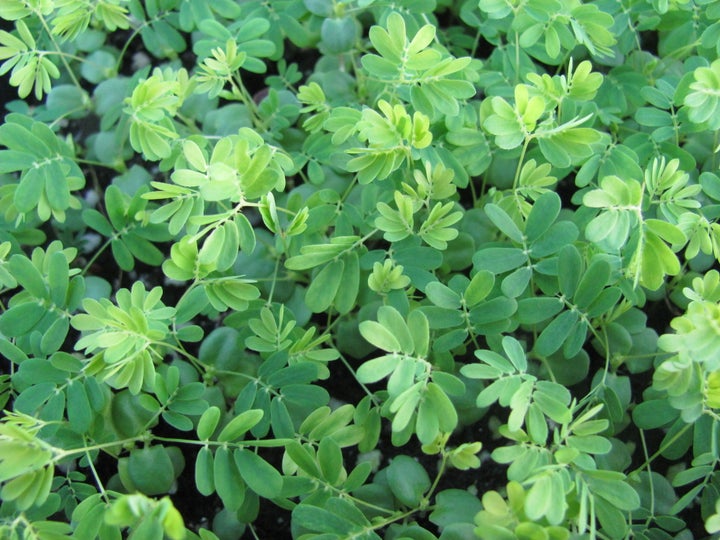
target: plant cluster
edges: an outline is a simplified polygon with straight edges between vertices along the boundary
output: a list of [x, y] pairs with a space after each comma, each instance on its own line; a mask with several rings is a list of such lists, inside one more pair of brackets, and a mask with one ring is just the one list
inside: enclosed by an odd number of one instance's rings
[[[280, 507], [292, 517], [283, 534], [300, 539], [687, 539], [720, 531], [720, 203], [720, 0], [346, 0], [3, 0], [0, 4], [0, 70], [21, 99], [10, 102], [0, 132], [0, 407], [0, 537], [14, 540], [225, 539], [262, 535], [259, 522]], [[207, 514], [191, 515], [183, 497]]]

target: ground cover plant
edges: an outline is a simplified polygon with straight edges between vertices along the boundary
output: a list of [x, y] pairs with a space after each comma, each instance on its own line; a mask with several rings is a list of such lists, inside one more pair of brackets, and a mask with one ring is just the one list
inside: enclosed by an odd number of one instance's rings
[[720, 0], [413, 0], [394, 2], [367, 0], [3, 0], [0, 4], [0, 71], [11, 93], [0, 129], [0, 420], [0, 538], [49, 540], [298, 538], [303, 539], [691, 539], [720, 532], [720, 275], [716, 268], [720, 250]]

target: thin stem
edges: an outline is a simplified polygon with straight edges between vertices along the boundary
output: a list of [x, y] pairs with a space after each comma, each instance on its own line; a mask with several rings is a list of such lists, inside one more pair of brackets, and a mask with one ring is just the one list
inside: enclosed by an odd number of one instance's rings
[[[360, 382], [357, 378], [356, 372], [347, 359], [342, 353], [338, 351], [340, 360], [346, 368], [352, 375], [354, 379], [357, 383], [370, 398], [375, 406], [380, 406], [380, 402], [374, 394], [364, 383]], [[336, 350], [337, 348], [331, 338], [329, 342]]]
[[646, 441], [643, 429], [640, 429], [640, 433], [639, 433], [642, 445], [643, 450], [643, 454], [648, 464], [648, 479], [650, 490], [650, 509], [649, 515], [646, 521], [646, 525], [649, 525], [652, 520], [654, 516], [655, 498], [655, 493], [654, 489], [653, 482], [652, 472], [650, 468], [649, 455]]
[[121, 447], [131, 443], [135, 443], [139, 441], [144, 440], [146, 436], [143, 434], [134, 437], [87, 446], [67, 450], [54, 447], [53, 448], [56, 452], [54, 458], [57, 461], [61, 461], [67, 458], [75, 456], [78, 454], [83, 454], [97, 450], [105, 450], [109, 448]]
[[66, 58], [66, 54], [62, 51], [46, 21], [42, 14], [38, 9], [35, 12], [48, 36], [59, 55], [61, 60], [73, 83], [78, 89], [83, 90], [81, 85], [70, 66]]
[[207, 366], [196, 357], [180, 346], [169, 343], [162, 341], [153, 341], [149, 343], [152, 345], [164, 346], [174, 351], [183, 356], [192, 363], [198, 366], [202, 366], [203, 369], [207, 370]]
[[231, 442], [224, 442], [208, 440], [200, 441], [201, 440], [165, 437], [151, 435], [148, 440], [169, 443], [183, 444], [197, 446], [234, 447], [242, 448], [249, 447], [285, 447], [294, 439], [282, 439], [242, 440]]
[[229, 82], [230, 82], [235, 94], [242, 103], [246, 106], [256, 128], [266, 128], [265, 124], [260, 118], [256, 104], [246, 89], [238, 73], [234, 76], [228, 77]]
[[105, 243], [99, 248], [95, 252], [88, 262], [86, 264], [80, 273], [83, 275], [87, 274], [88, 271], [103, 252], [110, 246], [112, 241], [117, 238], [114, 236], [107, 239]]
[[249, 524], [248, 525], [249, 529], [252, 535], [255, 540], [260, 540], [257, 534], [256, 533], [252, 523], [251, 523]]
[[[123, 172], [114, 165], [107, 162], [102, 162], [80, 158], [75, 158], [76, 163], [86, 165], [107, 168], [114, 170], [118, 172]], [[63, 117], [73, 112], [75, 111], [71, 111], [63, 115]], [[75, 110], [80, 110], [79, 108]]]
[[480, 37], [483, 35], [479, 27], [476, 32], [476, 35], [474, 40], [473, 47], [470, 53], [470, 57], [474, 58], [476, 54], [478, 45], [479, 45]]
[[276, 259], [273, 273], [271, 286], [266, 304], [269, 306], [271, 305], [277, 281], [278, 281], [278, 276], [281, 257], [280, 254]]
[[473, 203], [472, 207], [475, 208], [477, 205], [478, 200], [476, 191], [473, 179], [471, 177], [469, 180], [469, 186]]
[[103, 483], [94, 465], [94, 463], [88, 451], [86, 451], [85, 454], [89, 466], [91, 470], [97, 486], [100, 491], [101, 496], [106, 503], [106, 504], [110, 504], [110, 501]]
[[144, 28], [149, 26], [151, 22], [154, 22], [160, 19], [159, 17], [149, 21], [145, 21], [133, 31], [133, 32], [125, 41], [125, 43], [118, 57], [115, 67], [115, 72], [118, 73], [122, 65], [123, 59], [129, 47], [132, 42], [140, 33]]
[[357, 181], [357, 175], [354, 175], [351, 181], [346, 188], [342, 195], [340, 199], [340, 202], [344, 202], [346, 199], [350, 194]]
[[444, 450], [442, 456], [442, 460], [436, 476], [431, 486], [426, 495], [425, 499], [429, 499], [432, 495], [437, 487], [445, 471], [447, 465], [448, 455]]
[[519, 36], [518, 32], [515, 32], [515, 84], [519, 84], [520, 80], [520, 56], [519, 52], [520, 48], [519, 43]]
[[528, 146], [533, 137], [531, 135], [527, 135], [524, 140], [523, 146], [521, 152], [516, 170], [515, 176], [513, 182], [513, 191], [516, 192], [523, 164], [525, 155], [527, 151]]
[[631, 476], [640, 472], [644, 469], [649, 467], [650, 463], [656, 459], [668, 448], [684, 435], [695, 424], [686, 424], [683, 428], [674, 435], [667, 443], [663, 445], [653, 454], [649, 457], [638, 467], [626, 476]]

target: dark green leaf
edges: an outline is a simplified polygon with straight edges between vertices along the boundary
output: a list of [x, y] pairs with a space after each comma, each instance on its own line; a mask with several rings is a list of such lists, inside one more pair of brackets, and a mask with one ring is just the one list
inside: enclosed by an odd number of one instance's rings
[[579, 308], [583, 309], [590, 305], [598, 296], [607, 283], [610, 278], [611, 270], [609, 263], [603, 259], [595, 259], [590, 265], [583, 275], [577, 287], [577, 289], [573, 298], [574, 302]]
[[175, 475], [172, 462], [164, 446], [157, 445], [135, 450], [131, 452], [128, 463], [128, 472], [133, 483], [138, 490], [148, 495], [157, 495], [168, 492], [175, 479]]
[[430, 479], [424, 467], [412, 458], [405, 455], [400, 455], [393, 459], [387, 469], [387, 477], [392, 491], [396, 498], [403, 504], [412, 508], [417, 506], [427, 490], [429, 489], [431, 484]]
[[556, 317], [542, 332], [535, 343], [534, 349], [536, 353], [542, 356], [547, 356], [553, 353], [559, 349], [570, 335], [573, 329], [578, 322], [579, 316], [577, 312], [573, 311], [565, 311]]
[[293, 509], [292, 515], [294, 522], [310, 531], [329, 533], [330, 534], [321, 536], [328, 539], [335, 538], [347, 537], [353, 528], [353, 524], [341, 517], [321, 508], [307, 504], [300, 504]]
[[491, 272], [496, 275], [519, 267], [527, 262], [527, 256], [522, 249], [516, 248], [488, 248], [477, 251], [473, 258], [473, 262], [477, 270], [486, 270]]
[[679, 411], [673, 407], [667, 399], [655, 399], [653, 400], [645, 401], [637, 405], [633, 410], [632, 416], [635, 423], [640, 429], [655, 429], [671, 423], [678, 417]]
[[34, 302], [15, 305], [0, 315], [0, 332], [8, 337], [18, 337], [29, 333], [40, 321], [45, 316], [47, 312], [42, 306]]
[[67, 387], [67, 411], [68, 419], [72, 428], [79, 433], [85, 433], [90, 427], [93, 416], [92, 411], [85, 386], [81, 380], [75, 380]]
[[332, 438], [325, 438], [320, 441], [317, 454], [318, 462], [323, 476], [331, 485], [335, 485], [339, 479], [343, 470], [343, 461], [341, 449]]
[[561, 201], [559, 196], [552, 191], [548, 191], [539, 197], [534, 203], [526, 222], [525, 229], [528, 241], [532, 242], [546, 232], [553, 223], [559, 214], [561, 206]]

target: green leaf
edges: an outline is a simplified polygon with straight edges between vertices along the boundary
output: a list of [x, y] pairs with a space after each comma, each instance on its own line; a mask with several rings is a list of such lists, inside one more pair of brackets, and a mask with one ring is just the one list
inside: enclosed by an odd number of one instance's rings
[[93, 413], [86, 389], [84, 383], [80, 380], [76, 380], [67, 386], [67, 396], [66, 403], [68, 420], [72, 428], [79, 433], [84, 433], [90, 428], [93, 417]]
[[401, 346], [396, 337], [390, 330], [377, 322], [373, 321], [362, 321], [359, 326], [360, 333], [364, 339], [374, 346], [382, 350], [389, 352], [401, 352]]
[[463, 296], [468, 307], [472, 307], [474, 306], [486, 298], [492, 290], [495, 280], [494, 276], [489, 270], [480, 270], [474, 275], [465, 290]]
[[[438, 436], [440, 432], [439, 423], [439, 414], [433, 408], [433, 404], [427, 398], [420, 400], [417, 409], [417, 413], [415, 421], [415, 432], [419, 441], [423, 444], [432, 444]], [[404, 421], [402, 423], [406, 425], [409, 423]], [[414, 403], [412, 407], [414, 410]], [[399, 409], [403, 409], [404, 406]]]
[[283, 481], [280, 473], [266, 461], [258, 455], [246, 449], [241, 448], [234, 451], [234, 459], [241, 476], [249, 488], [261, 496], [270, 499], [278, 497], [282, 489]]
[[602, 139], [602, 133], [592, 128], [565, 127], [577, 123], [572, 121], [558, 127], [547, 134], [543, 134], [538, 137], [539, 148], [547, 160], [555, 167], [562, 168], [580, 164], [593, 154], [593, 146], [599, 143]]
[[405, 455], [399, 455], [392, 460], [387, 468], [387, 476], [390, 488], [397, 499], [403, 504], [411, 508], [416, 508], [431, 485], [430, 479], [424, 467], [412, 458]]
[[208, 447], [201, 447], [197, 454], [195, 466], [195, 483], [199, 493], [205, 496], [208, 496], [215, 492], [214, 473], [214, 462], [213, 455]]
[[525, 229], [528, 241], [532, 243], [549, 229], [559, 214], [561, 207], [561, 201], [559, 196], [553, 192], [546, 192], [537, 199], [533, 205], [525, 225]]
[[650, 231], [670, 244], [675, 244], [684, 245], [687, 239], [680, 228], [666, 221], [654, 219], [646, 219], [644, 222], [649, 231]]
[[6, 336], [11, 337], [17, 337], [22, 336], [30, 332], [48, 312], [39, 304], [33, 302], [16, 305], [12, 307], [3, 313], [0, 317], [0, 332]]
[[9, 261], [8, 268], [13, 275], [22, 286], [34, 297], [40, 299], [47, 297], [47, 289], [42, 275], [27, 257], [20, 255], [13, 255]]
[[312, 477], [316, 477], [320, 478], [322, 476], [317, 464], [313, 456], [310, 452], [299, 443], [293, 439], [286, 447], [286, 453], [299, 468]]
[[510, 336], [504, 336], [502, 342], [502, 346], [505, 353], [517, 371], [524, 372], [527, 368], [527, 361], [525, 353], [520, 343], [514, 338]]
[[201, 264], [210, 264], [219, 258], [223, 252], [223, 247], [225, 242], [226, 230], [225, 226], [220, 226], [212, 231], [212, 232], [205, 240], [202, 247], [199, 252], [198, 257], [198, 262]]
[[478, 250], [473, 257], [473, 264], [478, 271], [485, 270], [489, 271], [496, 275], [519, 267], [526, 263], [528, 259], [528, 255], [519, 248], [511, 248], [495, 247]]
[[456, 396], [461, 396], [466, 392], [466, 387], [460, 378], [452, 374], [435, 370], [432, 375], [433, 380], [443, 392], [449, 395]]
[[163, 446], [159, 445], [132, 451], [128, 461], [128, 472], [136, 488], [147, 495], [155, 495], [166, 493], [171, 487], [175, 479], [175, 474], [171, 459]]
[[461, 297], [454, 291], [445, 285], [436, 281], [437, 282], [432, 282], [426, 287], [425, 292], [430, 301], [437, 306], [450, 309], [458, 309], [461, 305]]
[[[438, 418], [439, 422], [438, 428], [445, 433], [451, 433], [457, 425], [458, 421], [458, 416], [455, 407], [443, 389], [436, 382], [429, 382], [426, 388], [425, 399], [429, 402]], [[426, 444], [432, 442], [432, 440], [420, 440]]]
[[342, 452], [338, 444], [331, 438], [327, 437], [320, 440], [317, 455], [318, 461], [323, 477], [332, 485], [336, 485], [342, 474], [344, 472]]
[[677, 419], [678, 415], [678, 411], [665, 399], [655, 399], [653, 400], [645, 401], [637, 405], [633, 410], [632, 416], [635, 423], [640, 429], [655, 429], [669, 424]]
[[211, 406], [204, 411], [199, 420], [197, 426], [197, 434], [199, 440], [208, 440], [214, 432], [220, 420], [221, 412], [219, 408], [215, 406]]
[[623, 480], [624, 476], [620, 473], [612, 473], [609, 471], [586, 471], [586, 480], [592, 492], [612, 504], [615, 508], [626, 511], [632, 511], [637, 509], [640, 505], [640, 499], [636, 491]]
[[350, 312], [355, 305], [360, 288], [360, 273], [359, 258], [357, 252], [353, 251], [345, 255], [343, 271], [340, 281], [340, 285], [334, 299], [334, 303], [335, 307], [340, 314], [346, 314]]
[[501, 285], [501, 289], [504, 295], [509, 298], [515, 298], [521, 295], [527, 288], [533, 273], [532, 268], [526, 266], [524, 267], [518, 268], [504, 278]]
[[430, 337], [429, 321], [423, 312], [419, 310], [414, 310], [408, 315], [407, 322], [408, 329], [412, 339], [415, 354], [424, 358], [428, 353]]
[[547, 422], [538, 404], [533, 402], [529, 407], [526, 419], [526, 425], [528, 433], [531, 436], [532, 440], [538, 444], [543, 445], [547, 442], [548, 430]]
[[358, 32], [358, 27], [354, 17], [342, 17], [337, 19], [331, 18], [326, 18], [323, 22], [320, 32], [321, 38], [321, 46], [330, 54], [338, 54], [351, 50], [359, 37]]
[[431, 522], [443, 529], [459, 523], [473, 523], [473, 517], [483, 508], [478, 498], [467, 491], [462, 489], [446, 489], [437, 494], [435, 502], [435, 507], [429, 518]]
[[573, 297], [574, 303], [581, 309], [585, 309], [596, 299], [610, 279], [611, 271], [609, 263], [604, 259], [595, 259], [590, 265], [582, 276]]
[[548, 356], [558, 350], [569, 336], [578, 322], [579, 316], [577, 312], [573, 311], [564, 311], [553, 320], [542, 332], [535, 343], [534, 349], [536, 353], [542, 356]]
[[49, 258], [48, 263], [47, 276], [48, 286], [50, 294], [50, 298], [55, 305], [62, 306], [66, 304], [66, 298], [69, 286], [69, 267], [68, 260], [65, 254], [61, 252], [55, 252]]
[[559, 298], [543, 297], [525, 298], [518, 301], [517, 315], [518, 321], [522, 324], [536, 324], [546, 320], [560, 312], [564, 308], [564, 304]]
[[686, 96], [683, 103], [690, 109], [689, 116], [689, 120], [698, 124], [707, 123], [710, 130], [716, 130], [720, 128], [720, 120], [718, 120], [720, 108], [720, 100], [717, 95], [720, 85], [720, 60], [714, 60], [710, 66], [706, 67], [705, 66], [697, 67], [694, 72], [694, 80], [690, 85], [690, 91]]
[[292, 513], [293, 521], [307, 530], [328, 533], [327, 535], [321, 535], [331, 538], [337, 538], [348, 537], [353, 528], [353, 524], [342, 517], [321, 508], [307, 504], [299, 504], [294, 508]]
[[231, 454], [231, 450], [225, 447], [219, 447], [215, 455], [213, 477], [216, 492], [226, 507], [231, 511], [237, 511], [242, 504], [245, 498], [246, 486], [235, 462]]
[[342, 259], [338, 259], [329, 263], [314, 277], [306, 293], [306, 305], [312, 312], [317, 313], [323, 312], [327, 310], [333, 302], [341, 286], [344, 268], [345, 265]]
[[241, 413], [230, 421], [221, 431], [217, 438], [217, 442], [230, 442], [240, 438], [262, 420], [264, 413], [262, 409], [251, 409]]
[[330, 244], [320, 244], [305, 246], [301, 249], [301, 254], [288, 258], [285, 263], [286, 267], [291, 270], [306, 270], [331, 261], [360, 239], [356, 236], [332, 237]]
[[558, 280], [561, 293], [570, 299], [574, 296], [581, 277], [582, 269], [582, 258], [577, 248], [571, 244], [563, 247], [559, 254], [558, 261]]
[[397, 340], [400, 346], [400, 351], [408, 355], [413, 353], [414, 349], [414, 342], [408, 326], [401, 314], [394, 308], [390, 306], [381, 306], [378, 310], [377, 319], [378, 317], [378, 323], [388, 330]]
[[500, 231], [516, 243], [522, 244], [524, 240], [524, 235], [509, 215], [500, 207], [494, 204], [487, 204], [484, 209], [487, 216]]

